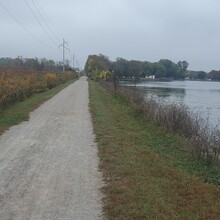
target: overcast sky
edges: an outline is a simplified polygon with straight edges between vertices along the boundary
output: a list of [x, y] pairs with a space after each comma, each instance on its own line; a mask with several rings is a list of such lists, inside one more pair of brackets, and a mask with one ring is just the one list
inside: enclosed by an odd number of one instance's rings
[[[108, 56], [112, 61], [118, 57], [122, 57], [129, 60], [131, 59], [155, 62], [161, 59], [169, 59], [175, 62], [181, 60], [185, 60], [189, 62], [189, 69], [209, 71], [213, 69], [220, 70], [220, 0], [0, 0], [0, 44], [0, 57], [15, 57], [19, 56], [28, 57], [51, 58], [57, 61], [62, 59], [62, 51], [57, 49], [57, 46], [62, 43], [63, 37], [69, 43], [70, 53], [67, 51], [66, 55], [69, 60], [74, 53], [79, 62], [81, 67], [83, 68], [88, 55], [101, 53]], [[36, 5], [44, 19], [40, 16], [35, 6]], [[6, 9], [14, 16], [9, 15]], [[44, 28], [40, 26], [39, 21]], [[31, 12], [31, 8], [35, 15]]]

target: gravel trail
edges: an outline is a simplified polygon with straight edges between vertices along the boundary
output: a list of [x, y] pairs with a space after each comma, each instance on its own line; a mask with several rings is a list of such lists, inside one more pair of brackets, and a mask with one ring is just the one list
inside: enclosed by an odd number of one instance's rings
[[102, 219], [102, 205], [101, 201], [102, 197], [100, 190], [102, 186], [101, 174], [98, 169], [98, 164], [97, 147], [94, 141], [94, 137], [90, 114], [88, 107], [88, 83], [86, 77], [82, 77], [76, 82], [65, 89], [31, 113], [29, 121], [20, 124], [11, 128], [0, 137], [0, 220], [90, 220]]

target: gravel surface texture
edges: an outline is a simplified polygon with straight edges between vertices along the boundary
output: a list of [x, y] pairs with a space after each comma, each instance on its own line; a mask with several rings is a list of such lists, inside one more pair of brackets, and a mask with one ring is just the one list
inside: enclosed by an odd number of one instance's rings
[[88, 94], [88, 83], [86, 77], [82, 77], [76, 82], [65, 89], [30, 114], [30, 120], [10, 128], [7, 132], [0, 136], [0, 220], [89, 220], [102, 219], [102, 195], [100, 191], [103, 184], [101, 174], [98, 169], [99, 160], [97, 154], [97, 147], [94, 141], [94, 137], [92, 124], [88, 106], [89, 101]]

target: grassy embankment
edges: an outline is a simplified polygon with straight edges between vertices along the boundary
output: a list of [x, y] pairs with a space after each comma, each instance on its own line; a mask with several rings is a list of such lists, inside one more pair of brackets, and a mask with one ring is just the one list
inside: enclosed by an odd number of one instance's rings
[[21, 122], [29, 119], [29, 113], [39, 106], [39, 105], [53, 97], [55, 95], [63, 89], [78, 79], [73, 79], [59, 85], [54, 88], [41, 93], [35, 94], [21, 102], [18, 102], [3, 110], [0, 110], [0, 134], [1, 134], [7, 129], [11, 126], [12, 126]]
[[220, 171], [218, 166], [212, 165], [208, 165], [192, 157], [188, 151], [184, 147], [184, 143], [179, 136], [166, 132], [160, 127], [154, 125], [136, 114], [130, 104], [120, 97], [115, 97], [107, 92], [96, 83], [90, 82], [90, 102], [94, 125], [99, 148], [100, 166], [103, 173], [106, 184], [103, 190], [106, 197], [104, 200], [104, 212], [109, 219], [212, 219], [219, 219], [220, 213], [220, 189], [216, 186], [205, 183], [204, 180], [218, 184]]

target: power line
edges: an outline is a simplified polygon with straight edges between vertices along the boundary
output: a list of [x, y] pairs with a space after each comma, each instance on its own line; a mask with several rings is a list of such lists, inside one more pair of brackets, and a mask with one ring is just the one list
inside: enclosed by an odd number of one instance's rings
[[[41, 12], [40, 11], [40, 10], [37, 6], [34, 0], [32, 0], [33, 3], [40, 16], [46, 25], [47, 27], [59, 43], [60, 41], [60, 40], [49, 25], [48, 24], [44, 18]], [[38, 5], [40, 4], [36, 1], [38, 4]]]
[[31, 12], [41, 27], [46, 34], [53, 44], [57, 47], [57, 45], [54, 41], [50, 36], [44, 27], [41, 23], [40, 21], [33, 10], [32, 9], [27, 1], [28, 0], [25, 0], [26, 3]]
[[42, 41], [33, 34], [32, 33], [32, 32], [19, 21], [6, 7], [7, 6], [3, 5], [4, 4], [0, 2], [0, 4], [5, 11], [21, 26], [25, 31], [37, 41], [45, 46], [47, 46], [49, 48], [55, 49], [54, 48], [48, 45]]

